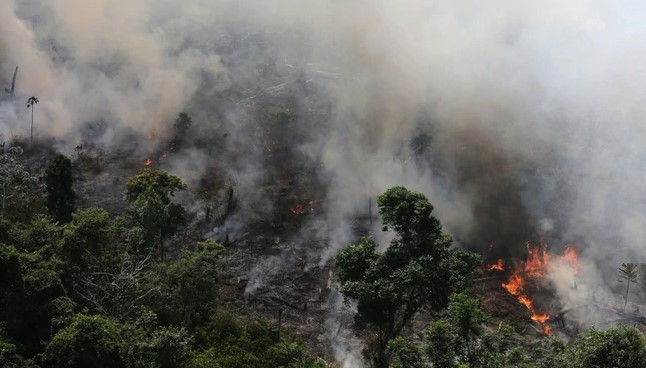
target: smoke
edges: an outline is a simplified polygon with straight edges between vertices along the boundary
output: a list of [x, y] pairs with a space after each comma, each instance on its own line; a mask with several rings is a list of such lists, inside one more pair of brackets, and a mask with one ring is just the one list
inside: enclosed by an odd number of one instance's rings
[[[117, 130], [169, 138], [173, 120], [181, 110], [192, 115], [195, 146], [172, 157], [169, 166], [191, 183], [199, 183], [207, 167], [217, 165], [237, 188], [243, 213], [253, 219], [283, 211], [268, 194], [289, 182], [325, 197], [324, 232], [330, 247], [315, 256], [323, 264], [354, 236], [347, 217], [365, 211], [367, 200], [396, 183], [425, 193], [436, 207], [436, 214], [458, 243], [476, 250], [494, 244], [495, 256], [521, 257], [525, 240], [548, 239], [556, 249], [569, 242], [578, 244], [596, 277], [579, 278], [576, 294], [568, 287], [557, 288], [564, 301], [582, 297], [582, 290], [613, 290], [615, 268], [624, 260], [643, 261], [646, 214], [644, 123], [646, 85], [644, 5], [635, 1], [487, 1], [331, 1], [129, 0], [17, 0], [0, 2], [0, 84], [8, 86], [14, 66], [20, 65], [16, 99], [0, 101], [0, 133], [7, 137], [27, 135], [28, 110], [22, 105], [28, 96], [39, 96], [35, 119], [37, 135], [53, 134], [62, 138], [61, 149], [69, 151], [79, 139], [79, 128], [89, 122], [108, 120], [111, 128], [101, 138], [104, 145], [115, 147], [125, 144]], [[143, 156], [152, 149], [145, 144], [134, 152]]]

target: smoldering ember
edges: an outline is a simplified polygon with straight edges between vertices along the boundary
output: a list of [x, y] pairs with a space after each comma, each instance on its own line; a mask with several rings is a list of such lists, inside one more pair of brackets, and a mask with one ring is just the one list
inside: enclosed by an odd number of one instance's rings
[[646, 71], [646, 3], [596, 0], [454, 1], [321, 0], [1, 0], [0, 7], [0, 367], [293, 367], [440, 367], [611, 367], [644, 368], [646, 360]]

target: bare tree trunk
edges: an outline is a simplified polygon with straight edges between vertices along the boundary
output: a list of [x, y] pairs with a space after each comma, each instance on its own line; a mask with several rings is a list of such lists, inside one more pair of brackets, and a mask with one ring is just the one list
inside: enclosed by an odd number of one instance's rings
[[34, 112], [34, 107], [32, 103], [31, 110], [31, 123], [30, 140], [30, 144], [33, 140], [33, 130]]
[[161, 262], [164, 262], [164, 241], [163, 236], [160, 236], [160, 252]]
[[624, 310], [627, 304], [628, 293], [629, 293], [630, 280], [627, 280], [627, 285], [625, 297]]
[[1, 205], [2, 207], [0, 213], [0, 219], [3, 219], [4, 217], [5, 208], [6, 204], [6, 188], [7, 186], [6, 181], [3, 180], [2, 187], [2, 201]]

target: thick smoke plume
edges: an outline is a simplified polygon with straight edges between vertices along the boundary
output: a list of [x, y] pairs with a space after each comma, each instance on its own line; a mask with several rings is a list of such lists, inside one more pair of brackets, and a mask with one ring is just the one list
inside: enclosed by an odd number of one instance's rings
[[[521, 257], [525, 241], [544, 237], [557, 249], [567, 243], [577, 244], [599, 277], [579, 280], [579, 291], [609, 290], [615, 282], [614, 271], [622, 259], [643, 261], [646, 215], [645, 113], [646, 67], [641, 56], [646, 54], [646, 6], [634, 1], [495, 1], [281, 0], [273, 1], [185, 0], [10, 0], [0, 2], [0, 84], [8, 87], [15, 65], [21, 66], [15, 98], [0, 101], [0, 132], [5, 137], [27, 136], [29, 115], [23, 101], [33, 94], [41, 99], [36, 108], [37, 135], [56, 134], [64, 151], [81, 141], [80, 128], [101, 121], [109, 123], [96, 139], [109, 148], [133, 143], [125, 138], [134, 135], [170, 136], [176, 114], [188, 110], [195, 122], [196, 135], [210, 138], [201, 146], [187, 150], [169, 166], [191, 183], [198, 183], [206, 166], [221, 166], [239, 192], [248, 216], [276, 211], [259, 187], [277, 184], [271, 172], [288, 170], [287, 166], [313, 169], [308, 175], [325, 198], [324, 232], [331, 245], [316, 256], [323, 264], [354, 236], [345, 221], [351, 215], [365, 210], [368, 198], [397, 183], [425, 193], [436, 207], [437, 215], [459, 244], [484, 251], [493, 243], [494, 256]], [[572, 301], [569, 287], [558, 288], [564, 301]], [[596, 262], [613, 254], [610, 264]], [[142, 156], [155, 148], [142, 145]], [[267, 141], [280, 142], [277, 146], [262, 145]], [[228, 147], [220, 154], [214, 147]]]

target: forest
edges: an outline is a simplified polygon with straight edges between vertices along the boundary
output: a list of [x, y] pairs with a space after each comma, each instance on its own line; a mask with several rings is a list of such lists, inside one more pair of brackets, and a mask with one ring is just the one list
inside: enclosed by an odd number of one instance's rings
[[646, 360], [646, 162], [644, 89], [646, 81], [641, 55], [646, 52], [646, 7], [632, 2], [532, 0], [523, 1], [419, 0], [181, 0], [0, 0], [0, 367], [332, 367], [336, 368], [445, 367], [577, 367], [643, 367]]
[[[158, 168], [144, 168], [126, 181], [123, 194], [127, 207], [115, 216], [98, 207], [79, 208], [74, 186], [75, 172], [82, 168], [63, 154], [52, 154], [43, 173], [30, 173], [24, 166], [25, 155], [20, 146], [8, 145], [0, 156], [3, 190], [0, 235], [1, 288], [0, 301], [1, 335], [0, 366], [11, 367], [335, 367], [329, 356], [313, 356], [307, 342], [275, 320], [240, 314], [221, 298], [221, 275], [226, 272], [226, 246], [205, 237], [190, 243], [168, 242], [189, 226], [186, 209], [174, 200], [175, 194], [188, 189], [180, 178]], [[567, 342], [558, 337], [526, 337], [518, 330], [522, 325], [501, 319], [496, 327], [482, 305], [482, 297], [472, 285], [483, 262], [480, 255], [452, 245], [452, 240], [432, 214], [433, 206], [423, 194], [394, 186], [378, 197], [377, 204], [384, 228], [397, 233], [387, 250], [379, 252], [374, 237], [364, 237], [336, 254], [337, 284], [344, 297], [357, 303], [353, 326], [367, 339], [362, 352], [367, 366], [380, 368], [393, 367], [641, 367], [646, 359], [646, 336], [630, 325], [583, 331]], [[431, 317], [425, 327], [419, 328], [419, 316]]]

